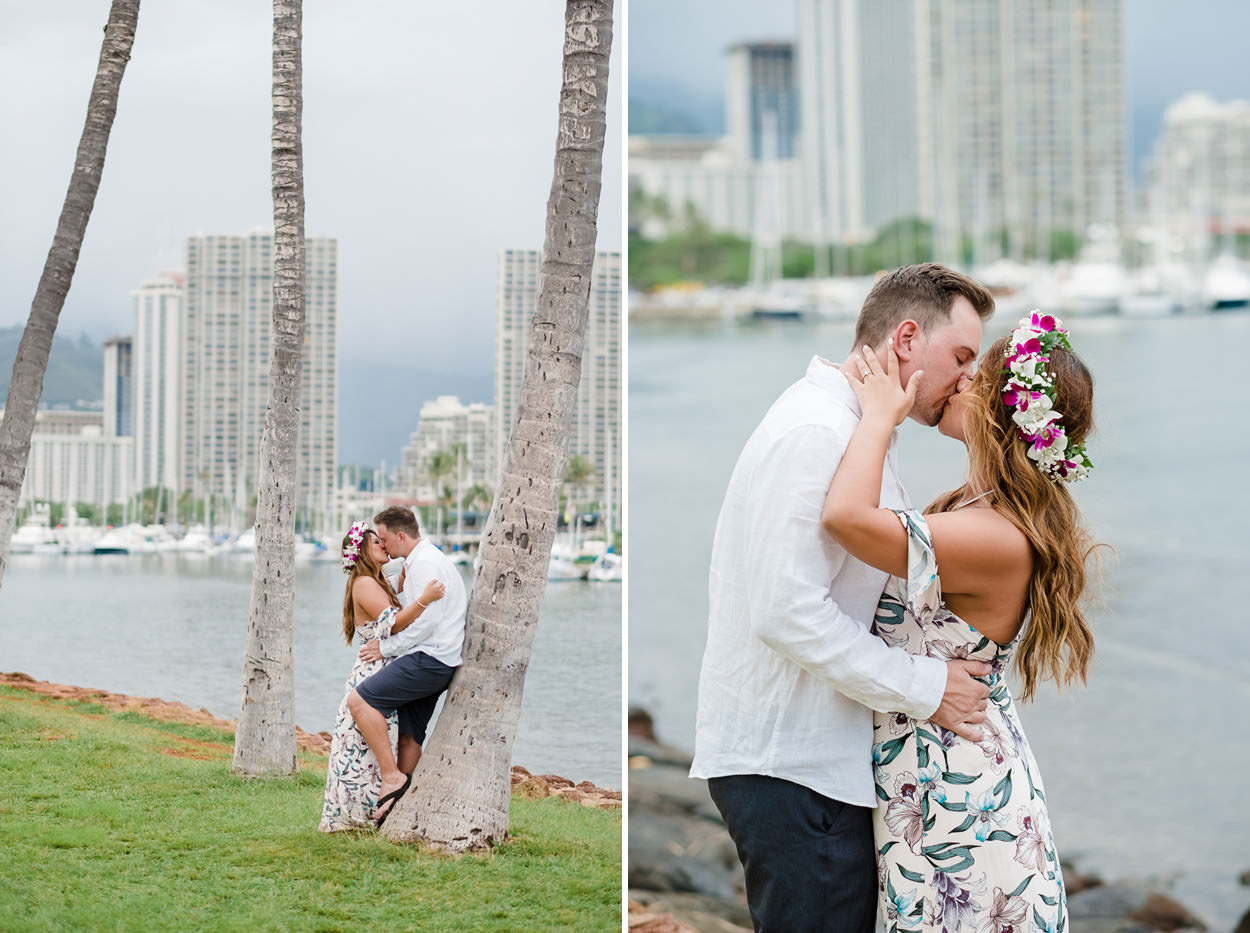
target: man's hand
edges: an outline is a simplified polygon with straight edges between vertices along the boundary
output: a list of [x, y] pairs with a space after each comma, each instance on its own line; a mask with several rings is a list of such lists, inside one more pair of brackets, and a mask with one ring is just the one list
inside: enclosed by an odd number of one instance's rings
[[[379, 641], [375, 639], [367, 642], [361, 649], [358, 654], [359, 661], [370, 662], [381, 660], [383, 656], [380, 651]], [[948, 692], [950, 688], [950, 677], [948, 674]]]
[[983, 683], [973, 678], [980, 676], [987, 676], [993, 672], [989, 663], [969, 660], [952, 660], [947, 663], [948, 670], [946, 688], [940, 705], [930, 720], [970, 741], [979, 742], [982, 730], [975, 724], [985, 721], [990, 689]]

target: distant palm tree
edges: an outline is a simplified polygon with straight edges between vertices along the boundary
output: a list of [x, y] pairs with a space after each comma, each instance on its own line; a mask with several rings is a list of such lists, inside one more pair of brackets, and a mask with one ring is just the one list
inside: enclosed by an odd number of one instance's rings
[[305, 324], [305, 246], [302, 144], [302, 0], [273, 0], [272, 187], [275, 232], [269, 401], [259, 455], [255, 560], [243, 673], [243, 698], [237, 725], [232, 771], [246, 776], [293, 773], [296, 769], [293, 656], [295, 479]]
[[450, 503], [454, 501], [455, 494], [445, 482], [447, 478], [456, 476], [458, 467], [457, 449], [464, 445], [453, 445], [450, 449], [434, 452], [427, 461], [425, 472], [434, 489], [437, 512], [437, 531], [441, 531], [444, 523], [443, 510]]
[[493, 502], [494, 492], [488, 485], [481, 483], [475, 483], [466, 490], [461, 500], [461, 507], [467, 511], [475, 509], [479, 505], [489, 506]]
[[0, 427], [0, 581], [2, 585], [15, 524], [18, 502], [29, 456], [31, 437], [54, 333], [70, 287], [103, 170], [108, 140], [115, 116], [121, 81], [131, 54], [139, 9], [139, 0], [114, 0], [111, 6], [86, 117], [65, 201], [17, 352]]
[[612, 0], [569, 0], [566, 4], [562, 80], [554, 177], [548, 201], [543, 261], [526, 365], [497, 495], [484, 534], [469, 606], [464, 663], [454, 677], [442, 712], [413, 778], [413, 789], [395, 806], [384, 827], [384, 834], [395, 841], [420, 841], [432, 848], [460, 851], [489, 845], [507, 836], [512, 752], [524, 685], [555, 532], [571, 412], [577, 396], [595, 251], [605, 129], [608, 63], [612, 37]]
[[585, 492], [585, 485], [596, 475], [597, 470], [592, 461], [580, 455], [575, 455], [570, 458], [566, 467], [564, 478], [564, 487], [568, 490], [566, 494], [570, 509], [575, 521], [578, 511], [578, 507], [582, 502], [581, 494]]

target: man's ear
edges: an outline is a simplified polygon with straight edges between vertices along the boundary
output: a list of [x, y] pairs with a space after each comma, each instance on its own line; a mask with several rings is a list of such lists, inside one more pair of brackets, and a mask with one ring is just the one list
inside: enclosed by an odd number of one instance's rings
[[898, 324], [893, 334], [895, 350], [901, 362], [909, 361], [920, 348], [921, 333], [918, 323], [911, 319], [906, 319]]

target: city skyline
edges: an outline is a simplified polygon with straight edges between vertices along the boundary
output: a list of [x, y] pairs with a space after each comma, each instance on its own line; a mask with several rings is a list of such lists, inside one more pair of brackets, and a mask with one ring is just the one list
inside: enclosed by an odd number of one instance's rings
[[[1161, 0], [1135, 0], [1123, 3], [1125, 78], [1130, 136], [1129, 167], [1136, 175], [1162, 128], [1164, 111], [1189, 91], [1205, 91], [1218, 101], [1250, 97], [1250, 76], [1243, 64], [1241, 36], [1250, 31], [1250, 7], [1235, 0], [1200, 0], [1182, 5]], [[745, 0], [684, 0], [677, 4], [662, 4], [652, 0], [634, 0], [630, 7], [630, 97], [637, 102], [680, 101], [686, 112], [703, 123], [702, 131], [712, 135], [723, 132], [725, 78], [729, 67], [727, 51], [741, 42], [794, 41], [797, 37], [797, 2], [764, 5]]]
[[[306, 11], [304, 60], [307, 229], [310, 236], [333, 236], [340, 242], [342, 461], [394, 465], [414, 425], [420, 400], [453, 393], [473, 402], [492, 398], [495, 255], [512, 243], [542, 243], [556, 132], [565, 4], [551, 1], [520, 6], [498, 2], [491, 10], [492, 29], [473, 28], [471, 41], [491, 67], [467, 69], [459, 65], [467, 21], [453, 6], [421, 8], [386, 1], [368, 18], [349, 8]], [[188, 235], [227, 233], [272, 224], [269, 188], [270, 8], [235, 0], [144, 7], [124, 82], [98, 199], [58, 331], [76, 336], [84, 331], [98, 342], [129, 331], [134, 285], [180, 264], [181, 244]], [[0, 163], [0, 328], [24, 324], [66, 189], [108, 8], [82, 0], [50, 6], [3, 3], [0, 75], [12, 91], [0, 97], [0, 122], [24, 145], [5, 147]], [[622, 241], [623, 10], [612, 55], [599, 248], [618, 249]]]

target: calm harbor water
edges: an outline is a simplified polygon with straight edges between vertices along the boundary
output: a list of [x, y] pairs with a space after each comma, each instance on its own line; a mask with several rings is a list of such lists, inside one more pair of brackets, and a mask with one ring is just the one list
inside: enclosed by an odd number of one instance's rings
[[[1021, 714], [1044, 777], [1060, 853], [1082, 868], [1113, 878], [1148, 878], [1170, 884], [1172, 892], [1218, 931], [1230, 931], [1250, 900], [1236, 876], [1250, 868], [1250, 810], [1243, 805], [1243, 782], [1250, 771], [1250, 611], [1242, 593], [1250, 511], [1243, 478], [1250, 458], [1244, 367], [1233, 355], [1250, 340], [1250, 314], [1231, 313], [1144, 320], [1101, 318], [1067, 320], [1075, 343], [1095, 374], [1099, 431], [1088, 447], [1098, 469], [1074, 491], [1097, 538], [1113, 546], [1091, 616], [1098, 649], [1088, 686], [1058, 696], [1049, 685]], [[850, 324], [655, 325], [630, 328], [630, 454], [629, 703], [651, 711], [661, 740], [692, 749], [698, 674], [706, 633], [707, 571], [715, 520], [728, 477], [743, 443], [775, 397], [801, 374], [814, 353], [840, 362], [853, 339]], [[963, 447], [909, 421], [904, 425], [899, 462], [913, 502], [919, 506], [961, 480]], [[1006, 320], [987, 326], [983, 347], [1015, 324]]]
[[[38, 679], [182, 702], [230, 719], [238, 715], [252, 571], [252, 562], [235, 556], [196, 557], [174, 554], [120, 556], [54, 556], [14, 555], [0, 591], [0, 670], [23, 671]], [[614, 788], [621, 788], [621, 585], [575, 581], [550, 583], [546, 591], [528, 673], [513, 760], [536, 773], [553, 773]], [[312, 732], [331, 729], [355, 649], [346, 646], [340, 630], [345, 578], [335, 561], [297, 566], [295, 629], [296, 723]]]

